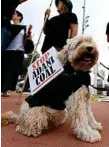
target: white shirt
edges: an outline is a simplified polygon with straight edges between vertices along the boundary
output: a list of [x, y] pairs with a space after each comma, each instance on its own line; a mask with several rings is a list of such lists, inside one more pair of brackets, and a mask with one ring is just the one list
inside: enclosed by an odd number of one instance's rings
[[17, 50], [24, 51], [24, 30], [21, 30], [19, 33], [12, 41], [9, 45], [6, 50], [11, 50], [16, 51]]

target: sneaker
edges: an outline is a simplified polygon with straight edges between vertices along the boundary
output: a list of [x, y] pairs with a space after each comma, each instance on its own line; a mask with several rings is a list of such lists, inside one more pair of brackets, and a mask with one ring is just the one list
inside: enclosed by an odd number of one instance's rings
[[5, 97], [9, 97], [11, 95], [7, 92], [3, 92], [2, 96]]

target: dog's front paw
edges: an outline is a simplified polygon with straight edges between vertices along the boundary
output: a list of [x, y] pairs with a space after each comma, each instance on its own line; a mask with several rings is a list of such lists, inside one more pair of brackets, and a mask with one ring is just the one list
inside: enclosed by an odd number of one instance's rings
[[18, 132], [24, 135], [29, 136], [37, 137], [41, 135], [42, 134], [42, 130], [37, 128], [34, 126], [31, 127], [23, 126], [18, 125], [16, 128], [16, 132]]
[[1, 116], [1, 125], [2, 127], [8, 125], [9, 123], [9, 119], [5, 116]]
[[78, 138], [81, 140], [92, 143], [99, 141], [102, 139], [101, 134], [96, 130], [91, 129], [89, 130], [82, 130], [78, 132], [77, 137]]
[[91, 132], [88, 132], [90, 133], [86, 136], [85, 137], [83, 140], [91, 143], [99, 141], [102, 139], [100, 133], [96, 130], [91, 130]]

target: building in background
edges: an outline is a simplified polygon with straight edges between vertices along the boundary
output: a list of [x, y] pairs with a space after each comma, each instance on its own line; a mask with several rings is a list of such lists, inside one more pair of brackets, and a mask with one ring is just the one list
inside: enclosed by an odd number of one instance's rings
[[[99, 88], [103, 88], [107, 86], [109, 86], [109, 82], [107, 80], [108, 74], [108, 70], [103, 67], [99, 62], [92, 70], [91, 74], [90, 72], [91, 78], [91, 85]], [[90, 89], [91, 89], [92, 94], [100, 94], [105, 95], [108, 93], [105, 91], [100, 91], [95, 89], [91, 87]]]

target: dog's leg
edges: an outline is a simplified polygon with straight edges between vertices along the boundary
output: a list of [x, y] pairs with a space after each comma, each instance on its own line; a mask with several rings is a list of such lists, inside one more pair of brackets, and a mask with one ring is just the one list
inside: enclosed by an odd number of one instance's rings
[[65, 109], [64, 112], [65, 112], [64, 119], [63, 118], [60, 124], [64, 124], [66, 121], [69, 115], [68, 114], [67, 109]]
[[31, 108], [26, 111], [24, 115], [22, 115], [20, 122], [16, 129], [16, 131], [28, 136], [31, 136], [36, 137], [40, 135], [41, 135], [42, 131], [47, 129], [49, 128], [49, 124], [53, 121], [53, 117], [52, 116], [48, 111], [47, 109], [49, 108], [46, 107], [33, 107], [35, 108]]
[[64, 124], [68, 116], [68, 114], [65, 109], [64, 111], [62, 110], [56, 110], [49, 108], [48, 107], [48, 112], [51, 114], [52, 118], [51, 122], [54, 127], [58, 127], [60, 125]]
[[70, 114], [72, 117], [72, 126], [77, 137], [78, 138], [84, 141], [91, 142], [99, 141], [101, 140], [101, 136], [98, 131], [91, 128], [88, 123], [87, 110], [87, 97], [88, 91], [86, 87], [84, 86], [82, 87], [72, 95], [70, 96], [69, 101], [71, 102], [67, 102], [70, 104], [70, 107], [68, 106]]
[[20, 109], [20, 113], [18, 118], [15, 124], [18, 125], [22, 119], [23, 115], [25, 115], [26, 112], [29, 108], [29, 104], [25, 101], [21, 104]]
[[1, 125], [4, 126], [5, 126], [12, 123], [19, 124], [19, 122], [23, 114], [25, 114], [25, 112], [28, 108], [29, 110], [29, 106], [27, 102], [26, 104], [25, 100], [21, 106], [20, 112], [20, 116], [15, 113], [11, 111], [6, 112], [1, 115]]
[[22, 116], [25, 115], [26, 111], [30, 110], [29, 109], [29, 105], [25, 100], [20, 107], [20, 117], [24, 117]]
[[98, 123], [95, 119], [91, 110], [90, 98], [90, 94], [88, 95], [87, 108], [87, 113], [89, 125], [94, 129], [97, 130], [102, 130], [102, 128], [101, 123]]
[[1, 126], [5, 126], [9, 124], [13, 124], [16, 123], [19, 117], [17, 114], [11, 111], [9, 111], [1, 115]]

